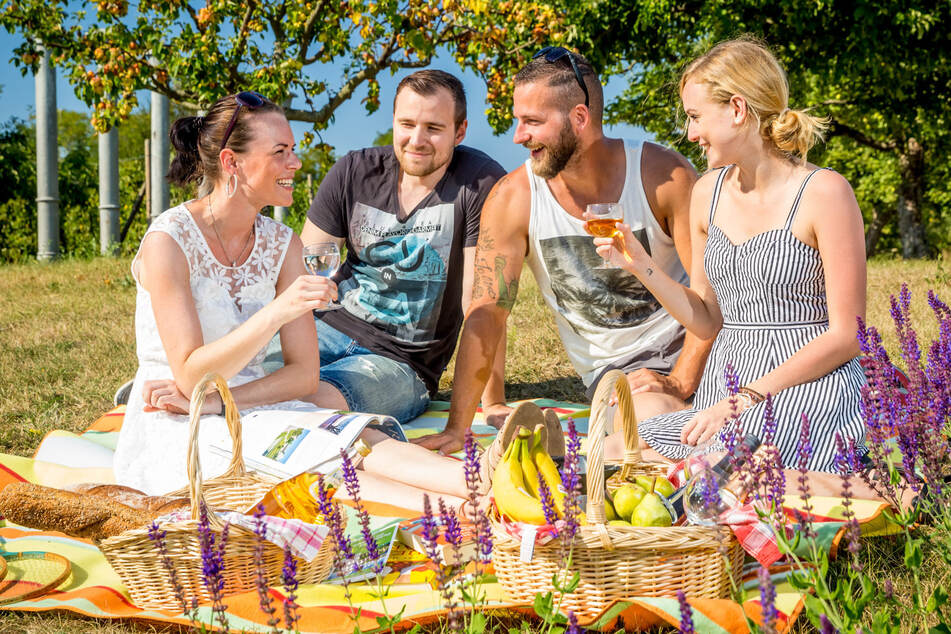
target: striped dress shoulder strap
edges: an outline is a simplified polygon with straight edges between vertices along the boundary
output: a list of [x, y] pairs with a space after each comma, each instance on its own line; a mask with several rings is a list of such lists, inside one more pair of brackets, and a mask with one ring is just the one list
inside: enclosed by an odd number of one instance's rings
[[804, 191], [808, 183], [815, 174], [823, 170], [830, 169], [828, 168], [817, 168], [809, 173], [804, 179], [798, 191], [786, 220], [784, 227], [785, 231], [789, 231], [791, 227], [798, 209]]
[[729, 165], [719, 169], [720, 172], [715, 183], [714, 191], [712, 197], [708, 223], [712, 225], [716, 210], [724, 178], [726, 174], [733, 165]]

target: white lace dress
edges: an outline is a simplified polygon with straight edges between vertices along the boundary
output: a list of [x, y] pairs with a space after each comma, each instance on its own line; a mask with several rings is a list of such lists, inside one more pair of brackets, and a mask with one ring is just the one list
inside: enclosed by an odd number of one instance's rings
[[[272, 300], [276, 294], [276, 284], [293, 231], [281, 223], [260, 215], [256, 217], [254, 246], [246, 262], [236, 267], [224, 266], [215, 258], [191, 214], [182, 204], [165, 212], [153, 221], [147, 232], [162, 231], [174, 239], [187, 258], [191, 288], [205, 343], [216, 340], [232, 331]], [[143, 411], [142, 387], [145, 380], [172, 379], [172, 373], [156, 325], [150, 294], [138, 283], [134, 260], [133, 271], [137, 286], [135, 323], [138, 367], [117, 446], [113, 465], [117, 482], [153, 494], [163, 494], [187, 485], [186, 454], [188, 434], [188, 416]], [[228, 436], [223, 416], [202, 416], [199, 440], [201, 471], [205, 479], [221, 474], [227, 466], [227, 460], [208, 451], [208, 443]], [[266, 352], [263, 347], [240, 372], [228, 380], [229, 386], [240, 385], [266, 375], [261, 365]], [[317, 410], [315, 406], [298, 400], [265, 406], [269, 410]]]

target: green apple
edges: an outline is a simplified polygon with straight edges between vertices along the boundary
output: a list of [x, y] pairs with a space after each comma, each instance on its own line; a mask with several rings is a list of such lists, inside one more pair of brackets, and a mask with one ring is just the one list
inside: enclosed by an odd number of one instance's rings
[[634, 510], [630, 521], [632, 525], [646, 527], [666, 527], [672, 525], [672, 519], [667, 508], [656, 493], [650, 493], [644, 497]]
[[608, 522], [608, 526], [617, 526], [630, 527], [633, 525], [623, 520], [612, 520]]
[[629, 483], [624, 485], [614, 493], [613, 504], [617, 517], [629, 520], [634, 511], [635, 507], [639, 504], [646, 494], [646, 490], [635, 484]]

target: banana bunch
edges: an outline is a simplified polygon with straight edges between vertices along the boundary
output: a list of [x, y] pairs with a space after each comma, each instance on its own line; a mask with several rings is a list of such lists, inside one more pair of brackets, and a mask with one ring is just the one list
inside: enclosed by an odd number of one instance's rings
[[561, 478], [556, 465], [543, 446], [542, 439], [543, 425], [539, 424], [533, 432], [523, 427], [519, 428], [518, 433], [511, 443], [494, 473], [492, 488], [498, 510], [515, 521], [540, 525], [547, 523], [539, 494], [539, 483], [542, 479], [549, 488], [558, 518], [564, 515], [564, 494]]

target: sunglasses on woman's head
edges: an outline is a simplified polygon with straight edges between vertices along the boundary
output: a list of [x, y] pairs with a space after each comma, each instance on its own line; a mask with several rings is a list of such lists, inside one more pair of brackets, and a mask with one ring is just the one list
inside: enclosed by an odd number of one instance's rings
[[235, 95], [235, 100], [237, 104], [223, 138], [219, 152], [225, 148], [236, 123], [239, 111], [242, 107], [246, 107], [250, 110], [256, 109], [262, 106], [266, 103], [266, 98], [254, 91], [244, 91]]
[[533, 55], [532, 59], [536, 59], [543, 56], [546, 62], [553, 63], [567, 57], [574, 72], [576, 79], [584, 94], [585, 98], [584, 105], [589, 108], [589, 94], [576, 58], [576, 55], [566, 48], [558, 46], [549, 46], [540, 50]]

